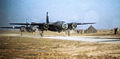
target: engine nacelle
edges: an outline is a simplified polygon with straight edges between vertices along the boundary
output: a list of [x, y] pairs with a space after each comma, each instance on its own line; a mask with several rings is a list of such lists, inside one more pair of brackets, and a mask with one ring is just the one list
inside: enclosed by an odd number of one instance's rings
[[43, 26], [44, 30], [48, 30], [49, 26], [48, 24], [44, 24]]
[[75, 23], [69, 23], [68, 25], [68, 29], [72, 30], [73, 29], [74, 30], [77, 26], [77, 24]]
[[30, 27], [32, 31], [33, 32], [34, 32], [38, 31], [38, 27], [40, 26], [32, 26]]
[[65, 29], [68, 29], [68, 24], [64, 23], [63, 25], [62, 23], [62, 27], [65, 31]]
[[76, 23], [72, 23], [71, 27], [72, 25], [72, 29], [74, 29], [78, 26], [77, 25]]
[[20, 29], [21, 32], [25, 32], [26, 30], [25, 26], [21, 26]]

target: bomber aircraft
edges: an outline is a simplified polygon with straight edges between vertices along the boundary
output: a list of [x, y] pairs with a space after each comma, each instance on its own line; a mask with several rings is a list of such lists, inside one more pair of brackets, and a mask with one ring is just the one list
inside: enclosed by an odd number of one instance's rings
[[68, 37], [70, 34], [70, 30], [76, 30], [74, 29], [78, 26], [76, 25], [81, 25], [92, 24], [96, 24], [94, 23], [79, 23], [75, 22], [69, 23], [65, 23], [64, 21], [50, 22], [49, 23], [49, 19], [48, 12], [46, 14], [46, 23], [37, 23], [33, 22], [29, 23], [26, 21], [26, 23], [8, 23], [11, 25], [21, 25], [21, 26], [7, 27], [0, 27], [1, 28], [5, 28], [18, 29], [21, 31], [21, 36], [22, 34], [22, 32], [34, 32], [39, 31], [41, 36], [43, 36], [43, 32], [49, 30], [50, 31], [59, 32], [59, 33], [64, 31], [68, 31]]

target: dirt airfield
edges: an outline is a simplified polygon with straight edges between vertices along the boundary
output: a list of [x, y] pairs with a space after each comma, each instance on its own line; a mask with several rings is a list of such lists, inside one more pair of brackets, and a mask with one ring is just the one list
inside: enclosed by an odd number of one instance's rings
[[[46, 38], [30, 37], [20, 36], [20, 32], [16, 31], [1, 31], [0, 38], [0, 59], [84, 59], [88, 58], [92, 59], [96, 58], [96, 59], [100, 58], [98, 59], [113, 58], [120, 58], [119, 55], [120, 57], [120, 43], [118, 42], [111, 43], [95, 42], [78, 41], [74, 40], [64, 40], [58, 39]], [[92, 34], [73, 34], [75, 33], [71, 34], [71, 36], [95, 36], [95, 35], [100, 37], [105, 38], [103, 37], [111, 38], [115, 39], [120, 40], [120, 35], [115, 35], [107, 33], [104, 33], [100, 34], [102, 33]], [[43, 35], [50, 36], [52, 35], [59, 36], [57, 35], [61, 36], [65, 36], [64, 33], [59, 33], [49, 32], [50, 31], [44, 33], [46, 34]], [[4, 35], [2, 34], [18, 34], [18, 36], [14, 36]], [[33, 33], [24, 33], [24, 35], [33, 35]], [[35, 36], [39, 34], [40, 33], [34, 33]], [[102, 38], [101, 40], [103, 40]]]

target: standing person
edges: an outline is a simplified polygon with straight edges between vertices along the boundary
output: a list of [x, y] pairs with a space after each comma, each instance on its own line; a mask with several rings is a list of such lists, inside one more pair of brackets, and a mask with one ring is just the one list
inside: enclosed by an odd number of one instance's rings
[[115, 35], [118, 34], [118, 28], [117, 26], [114, 30], [114, 33]]

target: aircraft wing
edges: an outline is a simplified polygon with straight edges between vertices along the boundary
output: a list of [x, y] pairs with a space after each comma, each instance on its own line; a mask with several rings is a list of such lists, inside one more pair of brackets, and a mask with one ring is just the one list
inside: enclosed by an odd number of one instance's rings
[[96, 24], [94, 23], [75, 23], [78, 25], [82, 25], [91, 24]]
[[44, 23], [31, 23], [31, 25], [42, 25], [46, 23]]
[[45, 23], [8, 23], [11, 25], [43, 25]]
[[31, 25], [28, 23], [8, 23], [11, 25]]
[[22, 27], [0, 27], [0, 28], [7, 29], [20, 29]]

